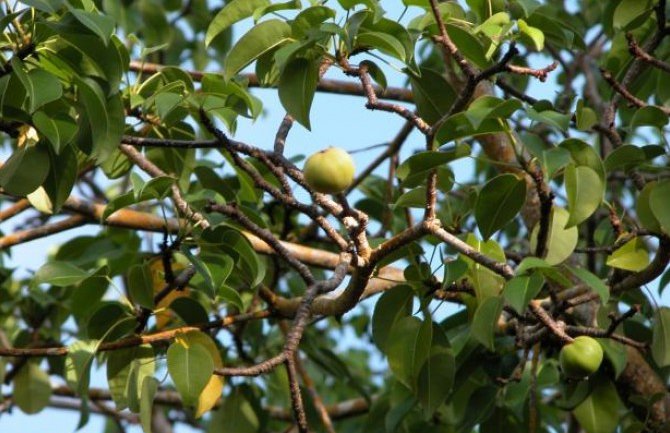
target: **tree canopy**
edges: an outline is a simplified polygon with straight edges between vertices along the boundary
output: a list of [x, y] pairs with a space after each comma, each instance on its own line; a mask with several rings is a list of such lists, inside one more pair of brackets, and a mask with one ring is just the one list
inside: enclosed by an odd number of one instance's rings
[[[92, 414], [106, 416], [108, 433], [139, 425], [145, 433], [179, 432], [184, 424], [208, 432], [245, 433], [312, 432], [341, 433], [516, 432], [629, 433], [670, 431], [670, 308], [656, 302], [670, 279], [670, 174], [666, 133], [670, 112], [670, 43], [666, 0], [451, 0], [227, 0], [25, 0], [0, 6], [0, 130], [4, 136], [0, 169], [0, 425], [15, 409], [40, 418], [48, 407], [71, 411], [83, 429]], [[311, 108], [320, 93], [338, 94], [342, 109], [365, 107], [381, 117], [405, 122], [369, 159], [352, 154], [358, 169], [351, 184], [342, 155], [318, 159], [319, 187], [303, 171], [304, 158], [320, 150], [291, 141], [291, 130], [316, 128], [325, 114]], [[58, 234], [64, 240], [23, 268], [14, 267], [14, 246]], [[279, 125], [266, 121], [261, 87], [277, 93], [284, 115]], [[250, 123], [276, 132], [273, 143], [252, 143], [236, 129]], [[348, 150], [369, 147], [352, 134]], [[93, 375], [105, 376], [106, 387], [90, 386]], [[347, 132], [351, 126], [334, 118], [328, 120]]]

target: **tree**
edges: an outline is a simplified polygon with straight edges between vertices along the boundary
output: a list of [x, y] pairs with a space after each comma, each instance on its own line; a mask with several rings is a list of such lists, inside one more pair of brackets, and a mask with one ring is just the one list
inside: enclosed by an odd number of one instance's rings
[[[669, 47], [666, 0], [564, 1], [514, 0], [402, 0], [405, 10], [399, 18], [384, 11], [401, 2], [369, 0], [310, 1], [229, 0], [225, 2], [154, 0], [129, 1], [25, 0], [14, 8], [5, 3], [0, 81], [0, 128], [5, 134], [0, 221], [24, 219], [18, 229], [1, 234], [3, 261], [0, 291], [0, 377], [6, 386], [0, 413], [16, 409], [37, 416], [47, 406], [78, 410], [82, 427], [93, 412], [108, 416], [110, 432], [138, 423], [145, 432], [169, 432], [180, 422], [213, 432], [557, 432], [669, 432], [670, 308], [658, 305], [647, 286], [655, 281], [661, 292], [670, 279], [670, 186], [667, 151]], [[365, 106], [380, 116], [400, 116], [406, 123], [341, 193], [317, 193], [304, 178], [299, 157], [320, 150], [291, 147], [291, 128], [311, 128], [313, 96], [321, 92], [344, 94], [342, 106]], [[69, 237], [31, 270], [11, 268], [12, 246], [58, 233]], [[559, 365], [559, 352], [579, 336], [590, 352], [606, 354], [596, 373], [583, 378], [601, 362], [592, 357], [566, 375]], [[286, 114], [280, 125], [265, 124], [256, 87], [275, 88]], [[253, 121], [277, 131], [273, 149], [234, 135], [237, 124]], [[108, 387], [90, 387], [92, 366], [102, 366]], [[337, 344], [343, 334], [366, 344], [364, 350]], [[156, 233], [163, 239], [158, 248], [142, 243], [143, 233]], [[373, 352], [388, 359], [388, 367], [379, 372], [369, 358]], [[582, 351], [573, 346], [563, 362], [577, 362]], [[456, 167], [472, 167], [466, 178], [453, 174]], [[94, 236], [80, 231], [85, 224], [100, 227]]]

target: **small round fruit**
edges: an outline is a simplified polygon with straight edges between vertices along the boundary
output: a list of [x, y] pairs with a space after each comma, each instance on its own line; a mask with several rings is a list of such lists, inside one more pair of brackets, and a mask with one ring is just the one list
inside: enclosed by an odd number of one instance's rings
[[343, 149], [333, 147], [329, 147], [310, 156], [306, 161], [304, 167], [304, 174], [307, 184], [316, 191], [322, 193], [336, 194], [343, 191], [353, 183], [355, 168], [353, 160], [349, 154]]
[[567, 377], [574, 378], [583, 378], [597, 371], [603, 359], [603, 351], [601, 345], [593, 338], [586, 336], [579, 336], [571, 343], [564, 345], [560, 352], [559, 359], [562, 370]]

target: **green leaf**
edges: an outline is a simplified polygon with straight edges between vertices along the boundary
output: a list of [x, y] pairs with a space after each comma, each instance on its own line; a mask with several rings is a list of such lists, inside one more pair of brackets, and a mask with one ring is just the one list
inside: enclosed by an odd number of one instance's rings
[[297, 38], [304, 38], [308, 36], [310, 32], [318, 29], [321, 24], [322, 23], [330, 19], [335, 17], [335, 11], [329, 7], [319, 5], [308, 8], [300, 12], [292, 22], [291, 24], [293, 35]]
[[570, 124], [571, 117], [553, 110], [549, 109], [539, 111], [532, 107], [527, 107], [528, 118], [537, 122], [543, 123], [556, 128], [561, 131], [567, 131]]
[[451, 116], [441, 125], [436, 134], [435, 140], [439, 146], [453, 140], [456, 140], [472, 136], [484, 135], [493, 133], [504, 132], [508, 129], [506, 123], [497, 118], [488, 118], [481, 122], [478, 128], [473, 127], [465, 112], [461, 112]]
[[123, 108], [119, 94], [107, 99], [97, 82], [87, 78], [83, 79], [77, 78], [78, 96], [85, 111], [85, 118], [88, 123], [92, 146], [91, 153], [98, 161], [102, 161], [109, 157], [119, 144], [125, 126]]
[[655, 127], [661, 130], [668, 124], [668, 116], [659, 108], [651, 105], [649, 106], [643, 107], [637, 110], [630, 121], [630, 128], [634, 129], [635, 128], [647, 126]]
[[155, 369], [155, 355], [152, 346], [147, 344], [124, 349], [110, 351], [107, 358], [106, 370], [109, 389], [116, 408], [120, 410], [127, 408], [134, 412], [141, 411], [141, 389], [144, 378], [153, 376]]
[[389, 334], [393, 326], [398, 320], [411, 314], [413, 296], [414, 294], [412, 288], [408, 285], [398, 285], [382, 294], [375, 306], [372, 318], [372, 338], [377, 347], [383, 352], [385, 352]]
[[128, 271], [127, 282], [129, 294], [133, 301], [143, 307], [150, 309], [154, 308], [153, 287], [153, 282], [151, 272], [147, 266], [143, 265], [135, 265]]
[[253, 14], [254, 21], [257, 21], [264, 16], [268, 14], [277, 12], [278, 11], [296, 9], [301, 9], [302, 5], [300, 0], [289, 0], [284, 2], [271, 4], [260, 8], [256, 9]]
[[651, 9], [651, 0], [622, 0], [617, 6], [614, 11], [613, 20], [613, 25], [614, 29], [619, 30], [625, 29], [639, 17], [647, 12]]
[[419, 186], [424, 182], [428, 174], [433, 169], [445, 165], [450, 162], [470, 155], [470, 147], [466, 144], [460, 144], [454, 148], [447, 151], [428, 151], [417, 153], [411, 156], [398, 166], [396, 173], [396, 177], [401, 181], [401, 186], [411, 188]]
[[226, 30], [231, 25], [241, 20], [251, 16], [256, 9], [270, 5], [270, 0], [231, 0], [218, 12], [209, 25], [205, 37], [205, 45], [209, 46], [215, 38]]
[[590, 395], [578, 406], [574, 409], [573, 413], [582, 428], [588, 433], [610, 433], [614, 432], [619, 423], [619, 411], [621, 404], [615, 387], [608, 381], [603, 381], [597, 385]]
[[654, 186], [649, 195], [649, 206], [654, 216], [659, 223], [661, 227], [666, 234], [670, 234], [670, 200], [667, 198], [670, 197], [670, 180], [666, 180], [659, 182]]
[[614, 369], [614, 375], [616, 379], [622, 373], [626, 366], [628, 361], [626, 347], [620, 342], [607, 338], [601, 338], [597, 340], [604, 350], [605, 355], [612, 365]]
[[485, 50], [479, 39], [471, 34], [469, 30], [454, 24], [449, 23], [445, 23], [448, 34], [461, 53], [478, 67], [483, 69], [489, 66], [491, 62], [487, 59]]
[[62, 113], [47, 113], [43, 111], [39, 110], [33, 114], [32, 119], [34, 125], [38, 132], [50, 142], [55, 152], [59, 154], [74, 137], [77, 131], [77, 125], [70, 116]]
[[77, 395], [81, 396], [88, 395], [91, 368], [94, 357], [100, 342], [99, 340], [82, 340], [73, 342], [68, 348], [68, 353], [65, 360], [65, 377], [69, 387], [76, 391]]
[[68, 262], [60, 261], [53, 261], [45, 263], [36, 273], [33, 282], [35, 284], [49, 284], [60, 287], [70, 286], [78, 284], [90, 276], [92, 273], [87, 272]]
[[606, 264], [609, 266], [634, 272], [638, 272], [649, 266], [649, 253], [642, 239], [635, 237], [609, 255], [607, 258]]
[[28, 147], [23, 147], [13, 152], [9, 158], [0, 168], [0, 186], [8, 193], [19, 196], [25, 196], [36, 190], [45, 180], [49, 174], [50, 164], [50, 158], [46, 148], [39, 145]]
[[597, 276], [592, 273], [586, 269], [569, 266], [568, 265], [568, 269], [578, 278], [596, 292], [599, 296], [603, 304], [607, 303], [610, 295], [608, 286]]
[[537, 257], [531, 257], [527, 257], [522, 260], [515, 270], [517, 275], [522, 275], [528, 271], [533, 269], [540, 268], [540, 269], [545, 268], [549, 268], [552, 266], [544, 260]]
[[403, 194], [391, 205], [392, 209], [400, 207], [419, 208], [425, 208], [426, 202], [426, 197], [427, 191], [426, 187], [422, 186], [408, 191]]
[[465, 116], [475, 130], [479, 128], [484, 120], [488, 119], [497, 118], [505, 120], [511, 116], [515, 112], [522, 107], [521, 102], [515, 99], [504, 100], [490, 95], [485, 95], [479, 97], [470, 104], [465, 114]]
[[369, 60], [363, 60], [360, 64], [361, 67], [366, 67], [367, 71], [370, 76], [384, 91], [387, 87], [387, 80], [385, 75], [383, 69], [376, 64], [376, 63]]
[[246, 66], [268, 51], [290, 40], [291, 34], [291, 26], [284, 21], [276, 19], [272, 19], [258, 24], [240, 38], [236, 44], [232, 47], [225, 60], [224, 75], [227, 80], [231, 78]]
[[370, 47], [375, 48], [384, 53], [403, 61], [406, 61], [407, 54], [403, 45], [398, 39], [391, 35], [386, 33], [371, 31], [366, 31], [358, 34], [356, 41], [356, 47]]
[[196, 404], [199, 396], [209, 381], [214, 367], [214, 362], [207, 348], [199, 344], [186, 345], [179, 341], [174, 341], [167, 350], [167, 363], [168, 371], [185, 405], [192, 406]]
[[479, 193], [475, 207], [474, 215], [483, 238], [486, 240], [494, 233], [507, 225], [515, 217], [522, 207], [526, 200], [526, 183], [523, 178], [519, 178], [513, 174], [504, 174], [498, 176], [487, 182]]
[[59, 155], [49, 152], [51, 161], [49, 173], [41, 188], [36, 189], [43, 194], [45, 203], [44, 204], [45, 208], [38, 208], [41, 212], [52, 214], [59, 211], [69, 197], [78, 176], [78, 161], [77, 154], [73, 146], [67, 146]]
[[597, 172], [586, 166], [577, 166], [574, 164], [570, 164], [566, 167], [564, 175], [566, 192], [568, 197], [568, 206], [570, 215], [565, 228], [569, 228], [578, 225], [592, 215], [597, 209], [602, 201], [605, 190], [605, 186]]
[[544, 168], [545, 166], [546, 173], [546, 178], [552, 178], [560, 170], [567, 166], [572, 161], [570, 153], [567, 150], [560, 147], [553, 147], [546, 150], [543, 150], [541, 154]]
[[[187, 297], [180, 297], [169, 303], [169, 308], [176, 313], [183, 322], [188, 325], [192, 325], [206, 323], [208, 320], [208, 314], [202, 304], [194, 299]], [[242, 302], [239, 304], [243, 306]]]
[[503, 298], [494, 296], [486, 299], [480, 304], [475, 312], [471, 328], [471, 333], [473, 337], [491, 351], [495, 351], [494, 342], [494, 336], [497, 329], [498, 320], [503, 309]]
[[222, 400], [222, 403], [218, 410], [214, 413], [208, 425], [206, 433], [218, 433], [222, 432], [231, 433], [257, 433], [263, 429], [263, 414], [257, 404], [254, 404], [253, 394], [242, 386], [238, 386], [233, 388], [228, 396]]
[[63, 88], [61, 83], [56, 76], [55, 76], [45, 70], [38, 69], [29, 71], [28, 76], [36, 92], [34, 95], [31, 95], [31, 107], [30, 111], [33, 112], [46, 104], [57, 100], [61, 98], [63, 94]]
[[645, 162], [647, 158], [643, 149], [637, 146], [631, 145], [623, 145], [611, 151], [604, 162], [607, 172], [612, 172], [618, 169], [622, 169], [626, 171], [639, 165]]
[[445, 401], [450, 392], [454, 382], [455, 368], [455, 362], [453, 354], [448, 350], [438, 350], [430, 355], [423, 365], [419, 374], [417, 390], [418, 399], [424, 409], [424, 415], [431, 418], [435, 412]]
[[[476, 297], [479, 303], [492, 296], [498, 296], [505, 282], [504, 278], [486, 267], [462, 254], [458, 257], [468, 265], [468, 278], [474, 286]], [[506, 258], [504, 252], [499, 244], [491, 239], [484, 241], [479, 240], [474, 234], [468, 233], [466, 240], [467, 244], [473, 247], [474, 250], [495, 260], [501, 262], [505, 262]]]
[[584, 131], [589, 131], [598, 121], [598, 117], [596, 113], [593, 109], [589, 107], [585, 107], [583, 99], [580, 99], [577, 104], [576, 114], [576, 121], [577, 129]]
[[[545, 262], [552, 266], [560, 263], [567, 259], [572, 253], [577, 245], [578, 239], [578, 231], [577, 227], [565, 228], [569, 218], [569, 214], [565, 209], [554, 206], [551, 213], [547, 238]], [[532, 230], [530, 242], [532, 251], [536, 250], [538, 231], [539, 233], [539, 222]]]
[[27, 414], [35, 414], [43, 410], [49, 403], [52, 392], [48, 374], [40, 368], [38, 364], [34, 362], [29, 361], [20, 368], [13, 380], [13, 391], [12, 400], [19, 408], [23, 412]]
[[651, 348], [653, 359], [659, 367], [665, 367], [670, 365], [670, 308], [666, 307], [661, 307], [656, 310], [654, 316]]
[[432, 125], [436, 122], [445, 114], [449, 111], [456, 97], [456, 93], [443, 75], [431, 69], [425, 68], [419, 68], [420, 75], [409, 74], [409, 78], [416, 106], [417, 112], [426, 122]]
[[420, 371], [430, 352], [432, 337], [432, 325], [430, 320], [422, 321], [412, 315], [398, 319], [391, 329], [386, 342], [386, 353], [388, 358], [389, 366], [394, 375], [399, 381], [410, 389], [414, 389], [416, 385], [416, 381]]
[[545, 281], [541, 274], [536, 271], [529, 276], [517, 276], [506, 282], [503, 292], [504, 297], [506, 302], [519, 313], [522, 314], [526, 309], [530, 301], [535, 298], [542, 288]]
[[604, 184], [606, 177], [604, 165], [597, 151], [587, 143], [581, 140], [575, 139], [567, 139], [560, 143], [559, 148], [561, 148], [569, 151], [572, 159], [577, 166], [587, 166], [596, 172]]
[[140, 407], [140, 422], [144, 433], [152, 433], [152, 413], [154, 397], [158, 389], [159, 381], [153, 377], [147, 376], [142, 382], [141, 388]]
[[215, 287], [213, 277], [209, 269], [205, 263], [197, 256], [191, 253], [188, 248], [182, 248], [181, 252], [185, 255], [194, 267], [197, 272], [203, 279], [205, 283], [206, 292], [210, 298], [214, 298], [216, 291], [217, 287]]
[[523, 19], [519, 19], [517, 23], [522, 39], [525, 43], [536, 51], [542, 51], [544, 47], [545, 38], [543, 32], [539, 29], [528, 25]]
[[62, 0], [22, 0], [22, 3], [29, 6], [48, 13], [52, 13], [57, 12], [62, 5], [64, 1]]
[[122, 337], [134, 329], [136, 322], [135, 317], [128, 308], [128, 306], [116, 301], [106, 301], [98, 305], [98, 307], [90, 316], [87, 328], [87, 333], [89, 338], [115, 340]]
[[311, 129], [310, 118], [310, 112], [318, 81], [320, 60], [310, 60], [303, 58], [295, 58], [286, 65], [281, 75], [278, 88], [279, 97], [282, 104], [288, 113], [309, 130]]
[[114, 31], [115, 25], [114, 21], [111, 17], [93, 12], [89, 12], [74, 8], [68, 5], [68, 8], [70, 12], [78, 21], [101, 39], [105, 45], [107, 45]]

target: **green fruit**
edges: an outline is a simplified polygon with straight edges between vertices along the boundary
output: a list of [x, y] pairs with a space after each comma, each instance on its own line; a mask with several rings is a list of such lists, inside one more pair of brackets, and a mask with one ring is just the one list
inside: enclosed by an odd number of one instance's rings
[[306, 161], [304, 167], [304, 173], [305, 179], [308, 185], [317, 192], [333, 194], [341, 192], [351, 185], [354, 179], [355, 166], [352, 157], [344, 150], [339, 148], [329, 147], [310, 156]]
[[572, 378], [583, 378], [597, 371], [603, 359], [603, 351], [601, 345], [593, 338], [586, 336], [579, 336], [571, 343], [564, 345], [560, 352], [559, 358], [561, 367], [566, 376]]

